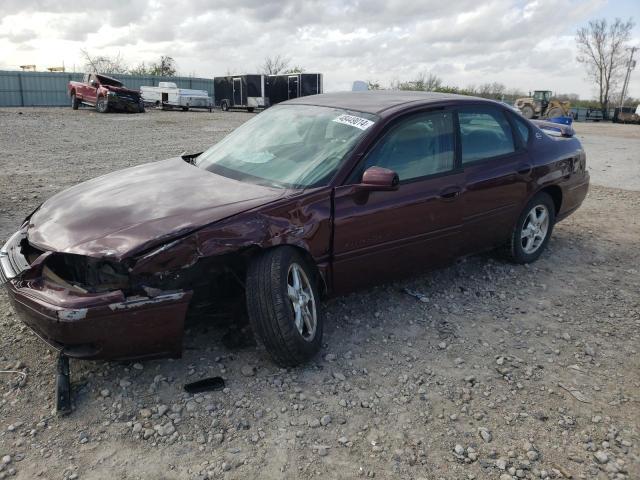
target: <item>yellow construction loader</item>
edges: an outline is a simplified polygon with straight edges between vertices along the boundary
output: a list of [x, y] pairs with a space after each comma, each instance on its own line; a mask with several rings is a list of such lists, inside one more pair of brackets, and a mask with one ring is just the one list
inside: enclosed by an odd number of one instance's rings
[[533, 96], [515, 99], [514, 107], [518, 108], [524, 117], [529, 119], [534, 118], [542, 118], [544, 119], [565, 116], [569, 116], [570, 103], [566, 101], [560, 101], [556, 99], [552, 99], [552, 91], [535, 90]]

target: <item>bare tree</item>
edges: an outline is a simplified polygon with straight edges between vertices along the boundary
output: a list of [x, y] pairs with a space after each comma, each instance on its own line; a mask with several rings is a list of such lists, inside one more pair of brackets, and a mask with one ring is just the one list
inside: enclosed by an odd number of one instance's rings
[[431, 72], [426, 78], [424, 82], [424, 91], [435, 91], [439, 90], [442, 86], [442, 79], [436, 75]]
[[502, 84], [498, 82], [494, 82], [492, 83], [487, 83], [479, 85], [474, 91], [473, 93], [481, 97], [486, 98], [498, 99], [501, 100], [505, 94], [507, 88]]
[[175, 61], [172, 57], [163, 55], [160, 58], [158, 62], [154, 62], [150, 64], [149, 72], [151, 75], [164, 76], [174, 76], [176, 73], [176, 66]]
[[423, 91], [438, 91], [442, 86], [442, 80], [436, 75], [432, 73], [428, 75], [423, 72], [417, 75], [415, 79], [411, 81], [398, 83], [396, 87], [400, 90]]
[[132, 75], [138, 75], [140, 76], [149, 75], [149, 68], [144, 61], [140, 63], [136, 67], [130, 68], [128, 73]]
[[96, 56], [91, 55], [87, 50], [81, 48], [80, 52], [85, 64], [84, 67], [86, 71], [96, 73], [122, 74], [127, 73], [128, 68], [120, 53], [115, 56], [106, 56], [102, 55]]
[[606, 19], [591, 20], [586, 27], [579, 28], [576, 35], [576, 40], [578, 51], [577, 61], [586, 65], [589, 77], [593, 79], [599, 90], [599, 101], [602, 111], [603, 117], [607, 118], [609, 105], [612, 92], [618, 85], [626, 59], [625, 52], [626, 43], [630, 38], [634, 23], [631, 18], [626, 21], [617, 18], [610, 25]]
[[276, 55], [275, 57], [266, 57], [263, 64], [260, 68], [261, 72], [265, 74], [278, 74], [287, 70], [290, 60], [287, 58], [280, 55]]

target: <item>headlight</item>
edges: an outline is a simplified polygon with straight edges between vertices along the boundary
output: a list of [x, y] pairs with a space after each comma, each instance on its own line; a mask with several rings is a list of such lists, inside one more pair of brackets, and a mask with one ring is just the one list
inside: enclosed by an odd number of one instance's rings
[[110, 291], [129, 288], [129, 277], [126, 267], [118, 263], [103, 259], [92, 258], [73, 254], [55, 253], [47, 259], [43, 273], [54, 283], [70, 284], [77, 288], [90, 292], [99, 292]]

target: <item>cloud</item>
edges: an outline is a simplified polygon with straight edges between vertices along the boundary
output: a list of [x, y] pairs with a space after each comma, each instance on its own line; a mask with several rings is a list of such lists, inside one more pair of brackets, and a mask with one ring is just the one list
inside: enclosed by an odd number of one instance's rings
[[17, 30], [8, 31], [5, 33], [0, 33], [0, 37], [6, 38], [9, 42], [16, 44], [22, 44], [26, 42], [37, 38], [38, 34], [34, 30], [30, 29], [23, 29]]
[[[169, 0], [114, 0], [107, 2], [80, 2], [69, 0], [4, 0], [0, 22], [0, 35], [10, 47], [8, 63], [25, 62], [21, 44], [27, 41], [38, 48], [30, 52], [30, 63], [46, 62], [54, 50], [56, 57], [64, 56], [65, 64], [80, 64], [79, 49], [85, 48], [94, 53], [115, 54], [120, 52], [130, 65], [152, 61], [164, 53], [173, 56], [182, 72], [208, 76], [255, 71], [266, 56], [280, 54], [290, 58], [293, 64], [325, 73], [325, 89], [348, 88], [354, 79], [371, 79], [386, 83], [396, 79], [409, 79], [421, 72], [435, 72], [447, 83], [461, 86], [496, 81], [526, 90], [542, 83], [559, 92], [579, 85], [584, 96], [592, 93], [575, 61], [573, 38], [576, 26], [606, 4], [606, 0], [566, 0], [560, 13], [556, 0], [539, 0], [527, 2], [520, 0], [460, 0], [453, 2], [434, 0], [195, 0], [188, 2]], [[10, 30], [10, 25], [30, 25], [30, 30]]]

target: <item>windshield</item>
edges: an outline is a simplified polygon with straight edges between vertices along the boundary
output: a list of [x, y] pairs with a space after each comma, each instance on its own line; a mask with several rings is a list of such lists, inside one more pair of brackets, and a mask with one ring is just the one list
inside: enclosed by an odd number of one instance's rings
[[198, 157], [195, 163], [200, 168], [241, 181], [282, 188], [306, 188], [326, 185], [336, 172], [342, 161], [377, 118], [373, 115], [333, 108], [302, 105], [282, 105], [269, 108], [244, 124]]

